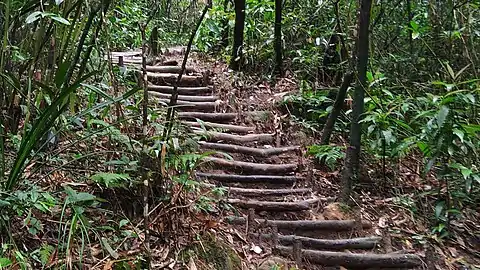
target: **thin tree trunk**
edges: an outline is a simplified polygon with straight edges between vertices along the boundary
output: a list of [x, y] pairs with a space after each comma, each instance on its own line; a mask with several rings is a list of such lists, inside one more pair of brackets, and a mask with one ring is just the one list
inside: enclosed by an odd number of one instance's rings
[[276, 62], [275, 73], [281, 76], [283, 76], [283, 71], [282, 64], [283, 66], [282, 47], [282, 35], [281, 31], [282, 19], [282, 0], [275, 0], [275, 21], [274, 32], [275, 46]]
[[235, 0], [235, 16], [234, 37], [232, 57], [230, 64], [230, 68], [234, 70], [239, 70], [240, 66], [242, 62], [243, 54], [242, 52], [243, 48], [244, 33], [245, 15], [245, 0]]
[[356, 56], [354, 59], [357, 65], [357, 81], [354, 94], [351, 128], [350, 133], [350, 145], [347, 150], [344, 169], [342, 173], [342, 201], [345, 203], [349, 202], [353, 184], [358, 179], [360, 150], [361, 148], [361, 132], [362, 126], [360, 122], [364, 108], [364, 93], [366, 86], [366, 76], [368, 60], [369, 46], [369, 29], [372, 0], [361, 0], [358, 24], [358, 34], [356, 48]]
[[[221, 47], [226, 48], [228, 45], [229, 32], [229, 28], [228, 17], [227, 17], [222, 20], [222, 28], [223, 26], [221, 42], [220, 43]], [[229, 2], [231, 1], [227, 0], [224, 0], [224, 4], [223, 7], [225, 14], [228, 10]]]
[[343, 82], [337, 94], [335, 102], [333, 108], [323, 129], [320, 141], [321, 145], [325, 145], [329, 143], [330, 138], [336, 121], [340, 113], [343, 106], [347, 90], [351, 83], [353, 79], [353, 73], [347, 73], [344, 77]]

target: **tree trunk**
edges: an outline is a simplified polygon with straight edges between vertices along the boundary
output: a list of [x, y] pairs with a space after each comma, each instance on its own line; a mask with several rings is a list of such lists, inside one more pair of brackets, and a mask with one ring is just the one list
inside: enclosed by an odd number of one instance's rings
[[333, 108], [323, 129], [320, 141], [320, 145], [325, 145], [329, 143], [330, 138], [336, 121], [340, 113], [343, 106], [347, 90], [351, 83], [353, 79], [353, 73], [347, 73], [344, 77], [343, 82], [337, 94], [335, 102]]
[[275, 46], [276, 62], [275, 73], [281, 76], [283, 76], [283, 71], [282, 64], [283, 66], [282, 60], [283, 62], [282, 51], [282, 35], [281, 31], [282, 19], [282, 0], [275, 0], [275, 21], [274, 32]]
[[240, 66], [242, 62], [243, 55], [242, 51], [244, 35], [245, 13], [245, 0], [235, 0], [235, 15], [234, 38], [234, 42], [233, 47], [232, 58], [230, 62], [230, 68], [234, 70], [239, 70]]
[[364, 91], [367, 86], [366, 81], [366, 76], [368, 60], [369, 46], [369, 29], [372, 0], [361, 0], [358, 24], [358, 35], [356, 45], [356, 56], [353, 58], [357, 65], [357, 81], [354, 94], [351, 128], [350, 133], [350, 145], [347, 150], [344, 169], [342, 173], [342, 200], [345, 204], [349, 202], [353, 183], [358, 179], [360, 150], [361, 146], [361, 132], [362, 126], [360, 122], [364, 108]]
[[155, 58], [158, 54], [158, 27], [154, 27], [152, 30], [151, 36], [150, 39], [151, 53]]

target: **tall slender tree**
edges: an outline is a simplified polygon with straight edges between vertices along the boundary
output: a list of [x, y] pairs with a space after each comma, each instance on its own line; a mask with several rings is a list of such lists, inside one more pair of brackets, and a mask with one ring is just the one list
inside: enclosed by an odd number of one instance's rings
[[361, 132], [362, 126], [360, 121], [364, 110], [364, 97], [366, 86], [367, 88], [366, 78], [369, 50], [369, 29], [372, 0], [360, 0], [360, 8], [359, 12], [357, 37], [355, 53], [352, 60], [356, 63], [357, 79], [354, 94], [351, 125], [350, 136], [350, 144], [347, 150], [344, 169], [342, 173], [342, 200], [345, 204], [349, 202], [353, 184], [358, 179], [361, 142]]
[[242, 61], [243, 55], [242, 51], [244, 36], [245, 15], [245, 11], [246, 1], [244, 0], [234, 0], [235, 12], [235, 18], [233, 47], [232, 58], [230, 62], [230, 68], [234, 70], [239, 70]]
[[275, 71], [277, 75], [283, 76], [283, 70], [282, 41], [282, 35], [281, 31], [282, 19], [282, 0], [275, 0], [275, 19], [274, 34], [275, 44], [276, 64]]

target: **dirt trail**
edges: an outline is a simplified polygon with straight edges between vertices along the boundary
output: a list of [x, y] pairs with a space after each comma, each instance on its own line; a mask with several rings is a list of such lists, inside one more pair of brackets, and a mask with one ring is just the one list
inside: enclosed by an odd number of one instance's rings
[[[415, 255], [392, 252], [391, 243], [387, 239], [373, 235], [370, 222], [362, 221], [359, 214], [353, 219], [346, 218], [337, 204], [332, 204], [336, 198], [325, 196], [329, 190], [321, 190], [306, 169], [307, 161], [303, 155], [305, 147], [300, 140], [298, 145], [290, 144], [293, 134], [281, 127], [282, 119], [272, 102], [279, 96], [266, 85], [258, 85], [253, 88], [245, 87], [226, 70], [224, 65], [213, 65], [205, 62], [189, 61], [190, 65], [179, 86], [179, 118], [196, 134], [205, 138], [198, 143], [201, 150], [226, 152], [233, 160], [219, 154], [207, 158], [196, 174], [197, 179], [209, 187], [220, 186], [227, 188], [228, 202], [236, 208], [235, 214], [226, 219], [227, 226], [234, 226], [239, 231], [246, 232], [245, 238], [252, 247], [252, 260], [260, 265], [258, 269], [269, 269], [276, 263], [300, 264], [302, 269], [321, 269], [340, 266], [358, 269], [409, 268], [421, 269], [422, 261]], [[148, 67], [150, 95], [162, 102], [168, 102], [177, 68], [162, 66], [158, 60]], [[123, 58], [123, 63], [134, 65], [139, 63], [139, 57], [128, 55]], [[320, 214], [326, 208], [332, 212], [340, 214]], [[180, 60], [179, 55], [167, 57], [169, 60]]]

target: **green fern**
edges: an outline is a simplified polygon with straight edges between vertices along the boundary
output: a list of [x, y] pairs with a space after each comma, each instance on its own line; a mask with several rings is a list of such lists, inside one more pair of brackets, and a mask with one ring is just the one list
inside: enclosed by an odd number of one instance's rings
[[110, 173], [101, 172], [94, 175], [90, 176], [90, 180], [91, 179], [97, 183], [100, 184], [104, 185], [106, 187], [125, 187], [126, 182], [130, 182], [131, 178], [128, 174], [124, 174]]

